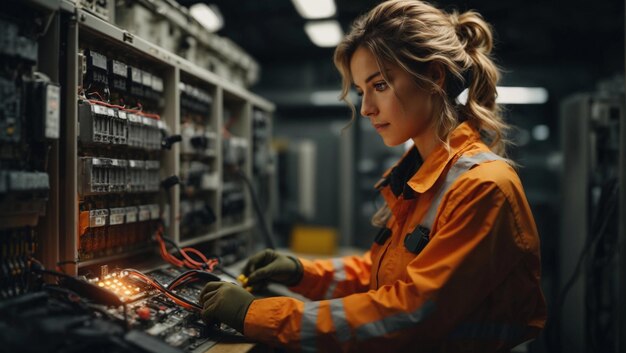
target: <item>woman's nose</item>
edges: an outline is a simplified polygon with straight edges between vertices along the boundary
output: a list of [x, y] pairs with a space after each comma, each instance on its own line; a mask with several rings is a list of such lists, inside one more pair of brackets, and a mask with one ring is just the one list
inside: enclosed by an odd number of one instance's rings
[[363, 117], [370, 117], [375, 116], [378, 112], [378, 110], [376, 106], [370, 97], [364, 94], [362, 97], [361, 106], [360, 112]]

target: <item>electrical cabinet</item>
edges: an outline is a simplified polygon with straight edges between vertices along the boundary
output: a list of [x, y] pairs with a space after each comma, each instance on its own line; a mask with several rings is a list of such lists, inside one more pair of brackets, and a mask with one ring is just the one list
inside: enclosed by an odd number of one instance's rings
[[[57, 10], [54, 14], [55, 36], [41, 48], [35, 32], [7, 16], [1, 18], [2, 63], [6, 68], [0, 76], [1, 107], [0, 140], [2, 155], [0, 175], [1, 217], [30, 239], [31, 233], [42, 243], [54, 245], [46, 256], [46, 264], [58, 264], [68, 274], [82, 273], [92, 267], [156, 255], [155, 230], [162, 228], [165, 235], [181, 246], [199, 245], [206, 252], [233, 260], [245, 256], [252, 242], [255, 218], [249, 193], [237, 172], [254, 179], [260, 166], [268, 168], [271, 115], [275, 106], [240, 86], [160, 46], [117, 26], [126, 22], [112, 1], [57, 1]], [[36, 70], [37, 57], [56, 56], [56, 65], [48, 65], [55, 80]], [[10, 69], [20, 62], [29, 64], [19, 66], [24, 80], [16, 80]], [[32, 21], [33, 14], [24, 14], [23, 21]], [[41, 223], [47, 226], [39, 232], [34, 229]], [[238, 52], [229, 50], [230, 61]], [[54, 146], [51, 158], [45, 153]], [[54, 211], [46, 214], [46, 206]], [[265, 120], [259, 125], [261, 114]]]
[[[21, 295], [30, 291], [33, 284], [27, 280], [30, 258], [35, 255], [49, 264], [55, 261], [55, 246], [58, 240], [55, 203], [57, 180], [55, 165], [59, 162], [56, 154], [59, 135], [60, 115], [60, 89], [55, 72], [45, 62], [49, 42], [54, 43], [53, 35], [58, 24], [55, 15], [55, 4], [10, 3], [0, 14], [0, 300]], [[50, 54], [56, 54], [53, 46]]]
[[[233, 82], [244, 82], [245, 67], [237, 64], [230, 75], [219, 75], [165, 48], [119, 26], [127, 16], [115, 21], [123, 5], [133, 9], [165, 3], [175, 11], [161, 20], [181, 30], [185, 12], [174, 1], [162, 0], [116, 2], [108, 0], [11, 0], [0, 15], [0, 313], [0, 344], [11, 351], [82, 350], [204, 352], [225, 334], [232, 335], [235, 330], [219, 323], [207, 325], [201, 321], [198, 299], [203, 283], [221, 279], [213, 273], [214, 269], [247, 256], [256, 237], [254, 205], [248, 185], [272, 168], [270, 148], [272, 104]], [[229, 49], [221, 70], [227, 69], [239, 53], [240, 64], [251, 58], [233, 46], [221, 46]], [[256, 186], [267, 205], [268, 182]], [[198, 24], [190, 27], [197, 37], [219, 38], [198, 32]], [[222, 266], [219, 273], [229, 275]]]

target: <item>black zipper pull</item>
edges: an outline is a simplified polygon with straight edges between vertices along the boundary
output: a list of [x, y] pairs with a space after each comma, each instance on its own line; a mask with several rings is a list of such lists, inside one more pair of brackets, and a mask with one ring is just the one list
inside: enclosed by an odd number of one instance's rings
[[413, 232], [406, 235], [404, 242], [405, 247], [408, 251], [417, 255], [425, 248], [429, 241], [430, 237], [429, 238], [430, 231], [429, 229], [420, 225]]
[[375, 242], [380, 245], [383, 245], [391, 235], [392, 233], [391, 229], [384, 227], [385, 228], [381, 228], [375, 238]]

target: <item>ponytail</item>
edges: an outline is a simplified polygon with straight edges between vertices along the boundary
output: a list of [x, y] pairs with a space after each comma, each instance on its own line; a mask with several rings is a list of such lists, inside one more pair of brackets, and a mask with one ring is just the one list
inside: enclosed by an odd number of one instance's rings
[[500, 70], [496, 65], [490, 55], [493, 48], [493, 35], [490, 25], [484, 21], [481, 15], [474, 11], [470, 11], [460, 14], [455, 11], [448, 16], [454, 27], [459, 40], [471, 62], [471, 76], [469, 84], [467, 102], [461, 109], [462, 114], [479, 129], [488, 134], [490, 147], [496, 154], [505, 155], [506, 142], [505, 136], [510, 127], [503, 121], [500, 109], [496, 103], [497, 93], [496, 87], [500, 77]]

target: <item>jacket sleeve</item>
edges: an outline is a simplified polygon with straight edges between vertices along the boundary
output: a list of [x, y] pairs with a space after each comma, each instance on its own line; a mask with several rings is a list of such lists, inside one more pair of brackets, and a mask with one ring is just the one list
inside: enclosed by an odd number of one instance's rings
[[[494, 182], [459, 185], [448, 193], [443, 201], [448, 219], [438, 221], [430, 242], [424, 250], [410, 262], [406, 269], [408, 281], [400, 281], [364, 293], [354, 294], [343, 298], [304, 303], [292, 298], [271, 298], [256, 300], [251, 304], [245, 320], [244, 334], [254, 339], [308, 352], [347, 351], [397, 351], [410, 346], [415, 351], [429, 351], [449, 335], [458, 324], [493, 291], [537, 244], [525, 238], [507, 199]], [[454, 191], [462, 188], [462, 192]]]
[[300, 258], [304, 271], [302, 280], [295, 286], [288, 288], [291, 290], [313, 300], [328, 299], [342, 297], [351, 294], [368, 291], [369, 287], [371, 270], [371, 260], [369, 251], [362, 256], [349, 256], [323, 260], [312, 261]]

